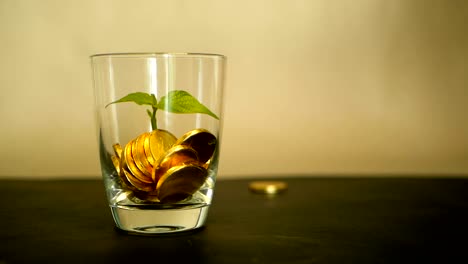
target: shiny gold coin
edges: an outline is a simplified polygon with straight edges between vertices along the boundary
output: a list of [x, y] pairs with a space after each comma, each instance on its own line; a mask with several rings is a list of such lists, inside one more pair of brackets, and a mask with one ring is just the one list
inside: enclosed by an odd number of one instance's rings
[[209, 159], [205, 164], [204, 162], [202, 166], [206, 169], [208, 169], [211, 163], [212, 159], [213, 158]]
[[146, 137], [147, 139], [150, 135], [150, 133], [143, 133], [143, 134], [139, 136], [133, 141], [131, 149], [132, 149], [132, 156], [134, 160], [135, 164], [138, 168], [145, 176], [150, 177], [153, 170], [153, 166], [149, 163], [146, 155], [144, 145]]
[[190, 164], [188, 165], [182, 165], [173, 167], [168, 170], [158, 181], [156, 189], [158, 193], [158, 197], [161, 202], [166, 203], [172, 203], [176, 202], [181, 201], [189, 197], [194, 193], [202, 186], [206, 179], [208, 174], [207, 170], [201, 166], [196, 164]]
[[151, 133], [149, 140], [149, 146], [151, 155], [154, 161], [159, 161], [164, 154], [165, 154], [167, 150], [171, 148], [177, 140], [175, 136], [169, 132], [165, 130], [157, 129], [159, 130], [153, 130]]
[[122, 185], [127, 188], [132, 190], [136, 188], [128, 181], [128, 180], [124, 172], [124, 170], [127, 170], [128, 172], [128, 167], [126, 166], [125, 159], [122, 157], [119, 161], [119, 175], [122, 181]]
[[153, 168], [157, 166], [156, 161], [153, 157], [151, 153], [150, 144], [151, 133], [149, 133], [149, 135], [144, 138], [143, 146], [145, 155], [149, 164], [153, 167]]
[[153, 171], [152, 177], [154, 182], [157, 182], [160, 177], [168, 170], [172, 167], [192, 163], [198, 163], [198, 157], [196, 151], [191, 148], [192, 147], [181, 145], [175, 145], [169, 149], [165, 155], [162, 158], [158, 165]]
[[254, 181], [249, 184], [249, 190], [255, 193], [266, 194], [277, 194], [286, 191], [288, 187], [286, 182], [280, 181]]
[[117, 143], [113, 145], [114, 152], [117, 158], [120, 159], [122, 155], [122, 148], [120, 144], [118, 143]]
[[120, 159], [116, 156], [111, 156], [111, 159], [113, 163], [115, 169], [118, 175], [120, 175]]
[[152, 180], [150, 175], [148, 176], [146, 175], [138, 168], [132, 155], [132, 148], [135, 140], [131, 140], [125, 147], [123, 152], [123, 156], [124, 160], [129, 172], [133, 175], [140, 181], [144, 183], [152, 183]]
[[122, 180], [122, 186], [127, 189], [133, 191], [138, 189], [129, 181], [128, 181], [127, 177], [124, 172], [125, 169], [128, 173], [128, 169], [124, 161], [124, 159], [121, 159], [120, 162], [120, 171], [119, 175], [121, 180]]
[[196, 129], [188, 132], [181, 137], [175, 144], [186, 145], [191, 147], [197, 152], [199, 159], [200, 163], [205, 163], [209, 161], [213, 155], [217, 144], [217, 140], [215, 136], [206, 129]]
[[122, 170], [126, 178], [130, 184], [140, 190], [144, 191], [149, 192], [154, 190], [154, 186], [155, 185], [142, 182], [137, 178], [129, 171], [125, 168], [122, 169], [124, 170]]

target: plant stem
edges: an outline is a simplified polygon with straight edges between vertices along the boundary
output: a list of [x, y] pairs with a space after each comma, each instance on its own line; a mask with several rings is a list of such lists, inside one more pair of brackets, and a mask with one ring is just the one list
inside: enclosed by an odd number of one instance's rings
[[151, 125], [153, 130], [157, 130], [157, 126], [156, 113], [157, 109], [156, 107], [152, 107], [153, 112], [152, 110], [151, 121]]

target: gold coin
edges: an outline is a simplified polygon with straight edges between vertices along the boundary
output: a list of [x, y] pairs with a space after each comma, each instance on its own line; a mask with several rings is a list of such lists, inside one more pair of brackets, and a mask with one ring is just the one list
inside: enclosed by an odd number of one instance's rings
[[280, 181], [254, 181], [249, 184], [249, 188], [252, 192], [256, 193], [267, 194], [277, 194], [286, 191], [288, 186], [286, 182]]
[[122, 148], [120, 144], [118, 143], [117, 143], [113, 145], [114, 152], [117, 158], [120, 159], [122, 154]]
[[115, 156], [120, 159], [122, 156], [122, 145], [121, 147], [119, 143], [114, 143], [116, 144], [112, 145], [112, 147], [114, 150]]
[[151, 176], [147, 176], [139, 169], [135, 163], [134, 158], [132, 155], [132, 148], [135, 141], [131, 140], [125, 147], [123, 152], [123, 156], [124, 160], [129, 172], [142, 182], [147, 183], [152, 183]]
[[136, 189], [128, 180], [124, 172], [124, 170], [127, 170], [128, 172], [128, 169], [123, 158], [122, 157], [119, 161], [119, 175], [122, 182], [123, 187], [124, 187], [131, 190], [135, 190]]
[[188, 146], [180, 145], [175, 145], [170, 149], [168, 150], [159, 163], [159, 164], [153, 171], [152, 177], [154, 182], [157, 182], [160, 177], [168, 170], [172, 167], [181, 165], [185, 164], [194, 163], [198, 162], [198, 157], [196, 151]]
[[150, 144], [151, 133], [149, 133], [144, 139], [143, 145], [144, 149], [144, 152], [148, 162], [153, 168], [157, 165], [156, 162], [153, 157], [151, 153]]
[[167, 150], [171, 148], [177, 140], [175, 136], [169, 132], [165, 130], [157, 129], [159, 130], [153, 130], [151, 133], [149, 141], [149, 146], [152, 157], [154, 161], [159, 161], [164, 154], [165, 154]]
[[116, 156], [111, 156], [112, 161], [115, 169], [118, 175], [120, 175], [120, 159]]
[[142, 182], [137, 178], [129, 171], [125, 168], [122, 169], [124, 170], [122, 170], [126, 178], [130, 184], [140, 190], [144, 191], [149, 192], [154, 190], [154, 186], [155, 185]]
[[189, 164], [187, 165], [182, 165], [173, 167], [168, 170], [160, 179], [157, 184], [156, 191], [157, 189], [159, 200], [164, 203], [171, 203], [180, 201], [185, 199], [189, 197], [194, 193], [202, 186], [206, 179], [208, 174], [206, 169], [199, 165], [195, 164]]
[[132, 145], [132, 155], [134, 159], [135, 164], [141, 172], [143, 172], [147, 177], [151, 177], [151, 175], [153, 168], [151, 164], [148, 161], [147, 157], [145, 153], [144, 143], [146, 138], [149, 137], [150, 133], [143, 133], [143, 134], [137, 137], [134, 141]]
[[206, 129], [196, 129], [188, 132], [181, 137], [175, 144], [187, 145], [194, 149], [197, 153], [201, 163], [205, 163], [209, 161], [213, 155], [216, 148], [217, 140], [215, 136]]

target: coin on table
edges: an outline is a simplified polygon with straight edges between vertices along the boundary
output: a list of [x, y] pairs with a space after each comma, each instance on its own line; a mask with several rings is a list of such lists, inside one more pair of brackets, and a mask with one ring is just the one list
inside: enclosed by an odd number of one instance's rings
[[205, 163], [209, 161], [213, 155], [216, 148], [217, 140], [215, 136], [207, 130], [201, 128], [199, 129], [191, 130], [182, 136], [175, 144], [186, 145], [190, 146], [192, 148], [197, 152], [199, 159], [200, 163]]
[[173, 167], [168, 170], [159, 180], [157, 184], [156, 188], [158, 195], [159, 200], [164, 203], [171, 203], [181, 201], [189, 197], [194, 193], [202, 186], [206, 179], [208, 174], [207, 170], [199, 164], [189, 164], [187, 165], [182, 165]]
[[133, 141], [131, 149], [132, 151], [132, 156], [134, 160], [135, 164], [141, 172], [143, 172], [146, 176], [150, 177], [153, 169], [153, 167], [149, 162], [146, 155], [145, 150], [144, 144], [146, 139], [150, 136], [150, 133], [144, 133], [139, 136]]
[[286, 182], [280, 181], [254, 181], [249, 184], [249, 190], [255, 193], [266, 194], [278, 194], [283, 192], [287, 190], [288, 186]]
[[191, 147], [183, 145], [175, 145], [166, 152], [166, 153], [161, 159], [157, 167], [153, 171], [152, 178], [154, 182], [157, 182], [160, 177], [168, 170], [172, 167], [181, 165], [185, 164], [194, 163], [198, 162], [198, 157], [196, 151], [191, 148]]
[[169, 149], [173, 146], [177, 139], [176, 138], [173, 134], [165, 130], [159, 129], [155, 130], [153, 130], [150, 135], [149, 142], [149, 148], [152, 158], [153, 161], [156, 162], [160, 160], [161, 158], [166, 152]]
[[133, 175], [140, 181], [144, 183], [152, 183], [151, 175], [146, 175], [138, 168], [132, 155], [132, 148], [134, 144], [134, 140], [131, 140], [125, 147], [123, 152], [123, 156], [124, 160], [129, 172]]

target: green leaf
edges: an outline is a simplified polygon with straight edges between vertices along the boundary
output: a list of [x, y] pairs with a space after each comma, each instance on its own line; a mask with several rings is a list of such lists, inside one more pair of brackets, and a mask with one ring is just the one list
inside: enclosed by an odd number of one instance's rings
[[154, 94], [151, 94], [152, 100], [152, 105], [153, 107], [157, 107], [157, 100]]
[[128, 102], [133, 102], [139, 105], [149, 105], [155, 107], [157, 106], [157, 101], [154, 95], [152, 93], [151, 95], [147, 93], [139, 92], [134, 92], [136, 93], [131, 93], [125, 96], [120, 99], [110, 103], [105, 106], [107, 108], [109, 105], [117, 103]]
[[157, 108], [170, 112], [175, 113], [200, 113], [209, 115], [217, 119], [220, 119], [205, 106], [202, 104], [194, 97], [187, 92], [182, 90], [173, 90], [175, 91], [170, 91], [167, 95], [160, 98]]

